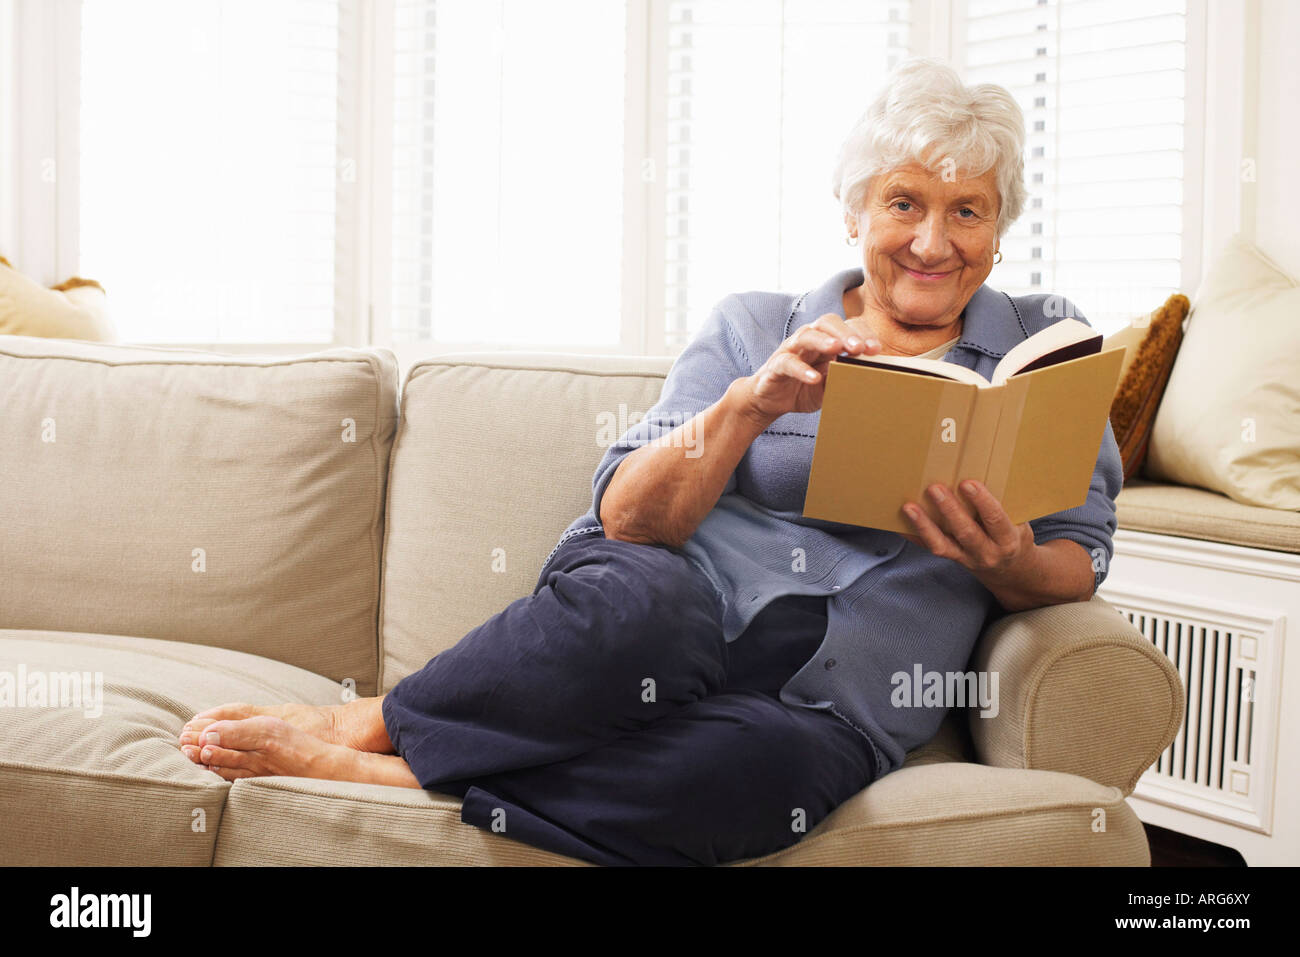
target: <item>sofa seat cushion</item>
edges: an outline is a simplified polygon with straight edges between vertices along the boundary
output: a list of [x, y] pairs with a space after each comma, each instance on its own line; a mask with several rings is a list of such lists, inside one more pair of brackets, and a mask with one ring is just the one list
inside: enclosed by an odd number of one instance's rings
[[544, 851], [460, 822], [461, 802], [456, 797], [418, 789], [287, 777], [261, 777], [236, 780], [231, 788], [213, 860], [214, 866], [432, 866], [478, 866], [582, 865], [586, 862]]
[[[190, 762], [175, 745], [181, 726], [195, 713], [233, 700], [266, 705], [288, 701], [331, 705], [341, 700], [341, 685], [310, 672], [247, 653], [165, 640], [89, 634], [0, 629], [0, 835], [0, 865], [209, 865], [230, 783]], [[59, 679], [74, 674], [91, 678], [76, 685]], [[41, 687], [53, 690], [37, 698]]]
[[[1144, 829], [1118, 789], [1060, 772], [985, 767], [966, 760], [971, 753], [965, 715], [953, 712], [933, 740], [909, 753], [904, 766], [849, 800], [794, 847], [744, 864], [785, 865], [927, 865], [1094, 864], [1148, 866], [1149, 854]], [[450, 866], [458, 865], [582, 865], [586, 862], [535, 848], [461, 822], [461, 801], [448, 795], [412, 789], [304, 779], [264, 777], [236, 780], [231, 789], [214, 856], [216, 866], [286, 865], [290, 866], [363, 865]]]
[[[428, 865], [584, 865], [588, 862], [538, 849], [461, 822], [461, 800], [449, 795], [406, 788], [292, 778], [239, 779], [232, 786], [214, 857], [215, 866], [286, 865], [290, 866], [345, 865], [423, 866]], [[971, 751], [965, 717], [952, 712], [932, 741], [909, 753], [906, 766], [970, 759]]]
[[1222, 494], [1194, 487], [1134, 478], [1126, 483], [1116, 500], [1118, 528], [1220, 542], [1269, 550], [1300, 553], [1300, 512], [1242, 504]]
[[[191, 714], [224, 701], [334, 703], [342, 699], [340, 685], [306, 671], [245, 653], [160, 640], [70, 633], [0, 630], [0, 678], [10, 695], [21, 677], [30, 696], [34, 676], [48, 683], [58, 674], [91, 673], [91, 694], [64, 707], [0, 707], [0, 864], [133, 865], [538, 865], [582, 863], [461, 823], [458, 799], [420, 790], [293, 778], [253, 778], [229, 784], [188, 761], [174, 745], [180, 728]], [[905, 766], [851, 799], [797, 845], [752, 864], [995, 864], [1082, 863], [1143, 865], [1149, 862], [1142, 828], [1118, 791], [1066, 773], [988, 768], [967, 762], [971, 750], [960, 716], [950, 715], [932, 741], [909, 753]], [[1105, 812], [1106, 831], [1092, 830], [1098, 807]]]
[[1150, 853], [1143, 826], [1119, 789], [1063, 772], [989, 767], [975, 763], [943, 762], [904, 766], [877, 781], [840, 806], [797, 845], [747, 864], [793, 866], [875, 865], [886, 866], [1150, 866]]
[[[853, 797], [793, 847], [743, 864], [782, 865], [1087, 865], [1150, 866], [1149, 851], [1143, 827], [1119, 790], [1061, 772], [992, 768], [966, 762], [935, 761], [936, 751], [919, 748], [904, 766]], [[252, 778], [235, 781], [231, 789], [213, 861], [216, 866], [286, 865], [290, 866], [367, 865], [445, 866], [468, 865], [582, 865], [587, 862], [537, 849], [461, 822], [459, 799], [421, 790], [293, 778]]]

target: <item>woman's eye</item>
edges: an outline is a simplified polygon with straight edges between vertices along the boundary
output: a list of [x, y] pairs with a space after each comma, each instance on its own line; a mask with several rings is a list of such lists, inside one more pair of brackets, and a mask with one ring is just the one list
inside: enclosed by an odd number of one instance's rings
[[[968, 208], [962, 208], [961, 212], [969, 212], [973, 216], [975, 215], [974, 211]], [[965, 218], [971, 218], [969, 217], [962, 217]]]
[[[896, 201], [894, 205], [897, 207], [900, 206], [911, 206], [910, 202], [905, 200], [899, 200], [901, 201]], [[900, 210], [905, 212], [908, 210]]]

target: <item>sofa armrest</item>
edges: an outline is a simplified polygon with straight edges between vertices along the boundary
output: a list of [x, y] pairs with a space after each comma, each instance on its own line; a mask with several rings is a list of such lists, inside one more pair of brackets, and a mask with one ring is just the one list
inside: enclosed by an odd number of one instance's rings
[[1089, 601], [1058, 604], [1007, 615], [986, 628], [972, 656], [972, 669], [998, 674], [998, 710], [983, 718], [979, 709], [969, 709], [969, 724], [977, 760], [989, 766], [1061, 771], [1076, 774], [1130, 794], [1138, 780], [1176, 736], [1185, 712], [1185, 694], [1180, 677], [1170, 660], [1104, 599], [1095, 595]]

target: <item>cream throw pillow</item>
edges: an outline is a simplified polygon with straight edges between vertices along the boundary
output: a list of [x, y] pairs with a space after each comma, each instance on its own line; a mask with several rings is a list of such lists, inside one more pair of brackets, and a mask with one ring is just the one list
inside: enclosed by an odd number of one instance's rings
[[14, 269], [6, 259], [0, 256], [0, 334], [106, 342], [116, 342], [116, 332], [107, 315], [106, 297], [103, 288], [96, 282], [74, 277], [59, 285], [48, 289]]
[[1226, 245], [1197, 291], [1184, 338], [1154, 424], [1144, 475], [1153, 479], [1214, 490], [1244, 504], [1300, 511], [1300, 285], [1250, 243], [1236, 235]]

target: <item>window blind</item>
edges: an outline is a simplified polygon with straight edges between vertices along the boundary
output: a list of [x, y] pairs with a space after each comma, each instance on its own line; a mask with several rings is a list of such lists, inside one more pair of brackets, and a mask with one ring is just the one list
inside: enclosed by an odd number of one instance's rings
[[1180, 284], [1184, 152], [1186, 0], [1150, 0], [1139, 5], [1123, 0], [966, 0], [962, 74], [968, 83], [995, 82], [1011, 90], [1024, 111], [1027, 131], [1025, 180], [1031, 196], [1025, 212], [1002, 241], [1003, 261], [994, 268], [988, 283], [1012, 294], [1044, 292], [1065, 296], [1078, 305], [1093, 326], [1107, 333], [1159, 306]]
[[336, 0], [112, 0], [88, 0], [82, 5], [80, 143], [81, 273], [105, 284], [112, 313], [124, 340], [150, 342], [329, 342], [333, 339], [339, 12]]
[[626, 4], [612, 0], [397, 0], [394, 10], [391, 322], [394, 342], [469, 342], [500, 346], [567, 345], [611, 346], [620, 341]]
[[906, 0], [673, 0], [669, 5], [665, 314], [667, 346], [674, 351], [687, 343], [714, 304], [728, 293], [756, 288], [804, 291], [857, 261], [857, 252], [843, 244], [847, 230], [829, 183], [839, 146], [887, 73], [909, 51], [911, 6]]

